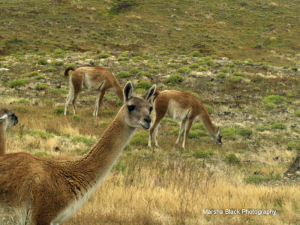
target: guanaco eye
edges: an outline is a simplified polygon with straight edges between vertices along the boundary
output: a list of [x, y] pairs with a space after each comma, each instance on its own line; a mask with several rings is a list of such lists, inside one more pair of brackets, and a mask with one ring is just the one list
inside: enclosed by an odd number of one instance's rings
[[128, 105], [128, 110], [131, 111], [132, 111], [136, 108], [135, 107], [134, 105], [130, 105], [129, 107]]
[[151, 113], [153, 109], [153, 107], [150, 107], [150, 111], [149, 109], [150, 113]]

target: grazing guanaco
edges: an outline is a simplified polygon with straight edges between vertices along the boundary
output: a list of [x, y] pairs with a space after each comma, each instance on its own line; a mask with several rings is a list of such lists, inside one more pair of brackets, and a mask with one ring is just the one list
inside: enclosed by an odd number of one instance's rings
[[67, 113], [68, 106], [71, 100], [73, 106], [74, 114], [76, 114], [76, 101], [81, 89], [84, 85], [84, 87], [90, 90], [94, 90], [99, 92], [96, 99], [95, 109], [93, 114], [94, 118], [98, 116], [98, 112], [106, 90], [110, 89], [114, 89], [117, 95], [122, 102], [123, 100], [123, 93], [122, 88], [115, 76], [108, 70], [102, 67], [96, 66], [92, 67], [81, 67], [76, 69], [72, 67], [68, 67], [65, 71], [64, 76], [67, 77], [69, 76], [69, 71], [72, 70], [73, 72], [70, 78], [70, 89], [68, 97], [66, 102], [64, 115], [68, 114]]
[[[5, 154], [5, 133], [8, 127], [14, 126], [18, 123], [18, 119], [12, 111], [5, 108], [1, 109], [0, 110], [0, 154]], [[1, 217], [0, 220], [1, 222]]]
[[152, 136], [154, 132], [155, 146], [159, 148], [158, 141], [158, 128], [161, 121], [167, 113], [171, 118], [175, 120], [182, 121], [178, 137], [175, 144], [178, 144], [180, 140], [181, 135], [185, 130], [183, 141], [182, 148], [185, 148], [186, 139], [194, 119], [201, 119], [204, 125], [210, 134], [213, 139], [218, 145], [222, 145], [221, 136], [218, 128], [216, 129], [212, 122], [210, 115], [205, 107], [201, 101], [195, 96], [189, 92], [180, 91], [172, 90], [166, 90], [160, 92], [156, 90], [153, 99], [155, 120], [149, 132], [149, 138], [148, 147], [151, 147]]
[[152, 110], [149, 100], [155, 92], [156, 87], [154, 84], [143, 97], [132, 96], [132, 85], [129, 81], [125, 86], [123, 91], [124, 97], [124, 104], [119, 111], [113, 120], [105, 130], [100, 139], [92, 147], [87, 153], [72, 160], [62, 160], [51, 158], [37, 157], [24, 152], [8, 154], [0, 156], [0, 224], [56, 225], [60, 222], [71, 216], [86, 202], [106, 176], [130, 139], [137, 129], [141, 127], [148, 130], [151, 126], [151, 121], [150, 114]]

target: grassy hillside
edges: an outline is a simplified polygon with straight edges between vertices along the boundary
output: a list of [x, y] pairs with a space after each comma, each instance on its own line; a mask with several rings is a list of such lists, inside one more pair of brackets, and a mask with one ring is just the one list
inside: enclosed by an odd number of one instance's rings
[[[92, 117], [97, 93], [83, 89], [78, 99], [76, 116], [70, 107], [68, 116], [62, 116], [69, 87], [68, 80], [63, 77], [64, 70], [69, 66], [78, 67], [85, 64], [102, 66], [113, 72], [122, 86], [128, 81], [133, 81], [136, 92], [140, 94], [153, 84], [157, 84], [158, 90], [172, 89], [189, 91], [201, 99], [209, 111], [214, 124], [220, 127], [223, 144], [221, 148], [215, 144], [200, 121], [193, 124], [184, 150], [175, 144], [180, 126], [178, 122], [164, 117], [159, 130], [158, 140], [161, 148], [147, 148], [148, 133], [140, 128], [126, 147], [103, 185], [73, 217], [62, 223], [71, 225], [128, 224], [275, 224], [298, 224], [300, 220], [299, 209], [299, 171], [287, 177], [283, 176], [300, 151], [300, 78], [299, 29], [299, 1], [237, 1], [233, 0], [215, 1], [153, 1], [131, 1], [126, 5], [107, 0], [73, 0], [36, 0], [18, 1], [0, 1], [0, 108], [9, 108], [15, 112], [21, 122], [17, 126], [9, 128], [6, 134], [6, 148], [9, 153], [23, 151], [41, 157], [73, 158], [86, 153], [102, 134], [122, 104], [113, 91], [107, 91], [97, 119]], [[276, 210], [276, 215], [204, 215], [202, 209], [237, 209]], [[125, 11], [118, 11], [119, 7], [126, 7]]]
[[178, 54], [186, 54], [196, 50], [207, 55], [219, 55], [241, 60], [250, 58], [256, 61], [265, 60], [274, 64], [293, 64], [281, 58], [272, 57], [275, 53], [282, 54], [294, 54], [298, 52], [300, 47], [300, 30], [298, 26], [300, 5], [298, 1], [267, 1], [263, 0], [251, 1], [221, 0], [201, 1], [181, 0], [161, 1], [153, 0], [129, 1], [132, 5], [120, 11], [117, 10], [124, 1], [100, 0], [73, 1], [65, 0], [56, 0], [50, 1], [42, 0], [0, 1], [0, 54], [34, 51], [52, 51], [57, 48], [61, 48], [65, 50], [82, 51], [87, 50], [91, 51], [128, 50], [142, 53], [151, 52], [159, 53], [164, 52], [174, 52]]
[[[24, 151], [42, 157], [72, 158], [86, 153], [100, 136], [120, 107], [121, 103], [114, 92], [109, 91], [105, 94], [98, 120], [92, 117], [96, 97], [96, 93], [83, 89], [77, 104], [78, 114], [74, 116], [70, 106], [68, 116], [62, 115], [68, 90], [68, 80], [62, 76], [66, 67], [71, 66], [77, 67], [83, 64], [90, 63], [106, 67], [115, 74], [122, 86], [128, 81], [133, 81], [137, 93], [142, 93], [152, 84], [157, 84], [159, 90], [172, 89], [190, 91], [201, 99], [209, 110], [215, 125], [219, 126], [223, 137], [223, 146], [219, 147], [212, 141], [203, 125], [195, 122], [192, 127], [185, 150], [175, 145], [179, 129], [179, 123], [168, 118], [163, 119], [159, 132], [158, 140], [161, 148], [147, 148], [148, 135], [147, 131], [139, 129], [123, 152], [104, 184], [79, 212], [62, 224], [222, 224], [290, 224], [299, 222], [299, 177], [292, 173], [293, 180], [283, 177], [299, 151], [300, 124], [300, 77], [297, 68], [274, 67], [265, 63], [243, 62], [238, 60], [232, 61], [222, 58], [198, 56], [182, 55], [161, 55], [151, 54], [140, 56], [133, 56], [133, 52], [124, 52], [118, 57], [90, 52], [80, 53], [71, 53], [56, 49], [52, 54], [19, 54], [3, 57], [2, 67], [7, 69], [0, 71], [0, 108], [5, 107], [13, 110], [19, 118], [20, 124], [8, 130], [6, 135], [8, 152]], [[238, 209], [277, 210], [277, 214], [273, 216], [244, 215], [234, 216], [203, 214], [203, 209], [223, 209]], [[145, 83], [140, 81], [146, 77], [150, 79]]]

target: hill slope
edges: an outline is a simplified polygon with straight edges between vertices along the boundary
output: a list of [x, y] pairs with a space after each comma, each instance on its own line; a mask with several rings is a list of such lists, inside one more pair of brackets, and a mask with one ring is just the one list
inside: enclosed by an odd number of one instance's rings
[[271, 63], [280, 64], [287, 63], [277, 59], [275, 61], [270, 55], [275, 52], [280, 53], [297, 53], [300, 48], [300, 28], [298, 27], [300, 6], [299, 1], [246, 1], [218, 0], [205, 1], [177, 0], [163, 1], [151, 0], [131, 1], [124, 11], [117, 12], [116, 10], [124, 1], [118, 1], [96, 0], [77, 1], [59, 0], [54, 1], [38, 0], [26, 0], [20, 1], [12, 0], [0, 2], [0, 54], [8, 54], [20, 51], [52, 51], [57, 48], [79, 51], [127, 50], [142, 52], [158, 52], [165, 51], [188, 54], [193, 51], [199, 51], [207, 55], [213, 55], [225, 56], [235, 59], [244, 59], [251, 58], [256, 61], [264, 59]]

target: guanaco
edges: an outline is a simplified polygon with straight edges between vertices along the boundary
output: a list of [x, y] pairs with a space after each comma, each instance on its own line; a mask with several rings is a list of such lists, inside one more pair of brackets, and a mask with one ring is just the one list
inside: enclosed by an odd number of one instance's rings
[[155, 143], [155, 147], [159, 147], [158, 142], [158, 128], [160, 123], [164, 116], [168, 114], [173, 120], [181, 121], [181, 125], [178, 137], [175, 144], [179, 144], [180, 138], [184, 131], [184, 136], [182, 146], [182, 148], [185, 148], [186, 140], [187, 137], [192, 124], [195, 119], [201, 119], [208, 132], [209, 132], [214, 141], [219, 145], [222, 145], [221, 137], [219, 127], [216, 129], [212, 122], [211, 117], [207, 110], [201, 101], [194, 95], [189, 92], [172, 90], [166, 90], [160, 92], [156, 90], [153, 99], [155, 120], [149, 132], [149, 139], [148, 146], [151, 147], [152, 137], [154, 132]]
[[87, 201], [109, 172], [113, 165], [132, 136], [138, 128], [150, 129], [151, 125], [151, 120], [150, 115], [152, 107], [149, 101], [156, 89], [156, 85], [153, 85], [145, 95], [141, 97], [132, 95], [132, 85], [129, 81], [125, 86], [123, 91], [124, 99], [124, 104], [119, 111], [113, 120], [105, 130], [98, 142], [85, 154], [72, 160], [62, 160], [51, 158], [37, 157], [27, 153], [13, 153], [0, 156], [0, 224], [21, 224], [44, 225], [56, 225], [72, 215]]
[[114, 90], [121, 101], [123, 101], [123, 93], [122, 88], [115, 76], [111, 72], [105, 68], [97, 66], [92, 67], [81, 67], [76, 69], [72, 67], [68, 67], [65, 71], [64, 76], [67, 77], [69, 76], [69, 71], [72, 70], [73, 72], [70, 78], [70, 88], [68, 97], [66, 102], [64, 115], [66, 116], [69, 103], [70, 103], [72, 99], [73, 110], [76, 115], [76, 101], [80, 92], [80, 91], [83, 86], [89, 90], [94, 90], [98, 92], [96, 100], [95, 108], [93, 116], [97, 118], [99, 109], [106, 91], [109, 89], [114, 89]]
[[2, 109], [0, 109], [0, 154], [5, 154], [5, 133], [8, 127], [15, 126], [18, 122], [18, 118], [11, 110], [4, 108]]

